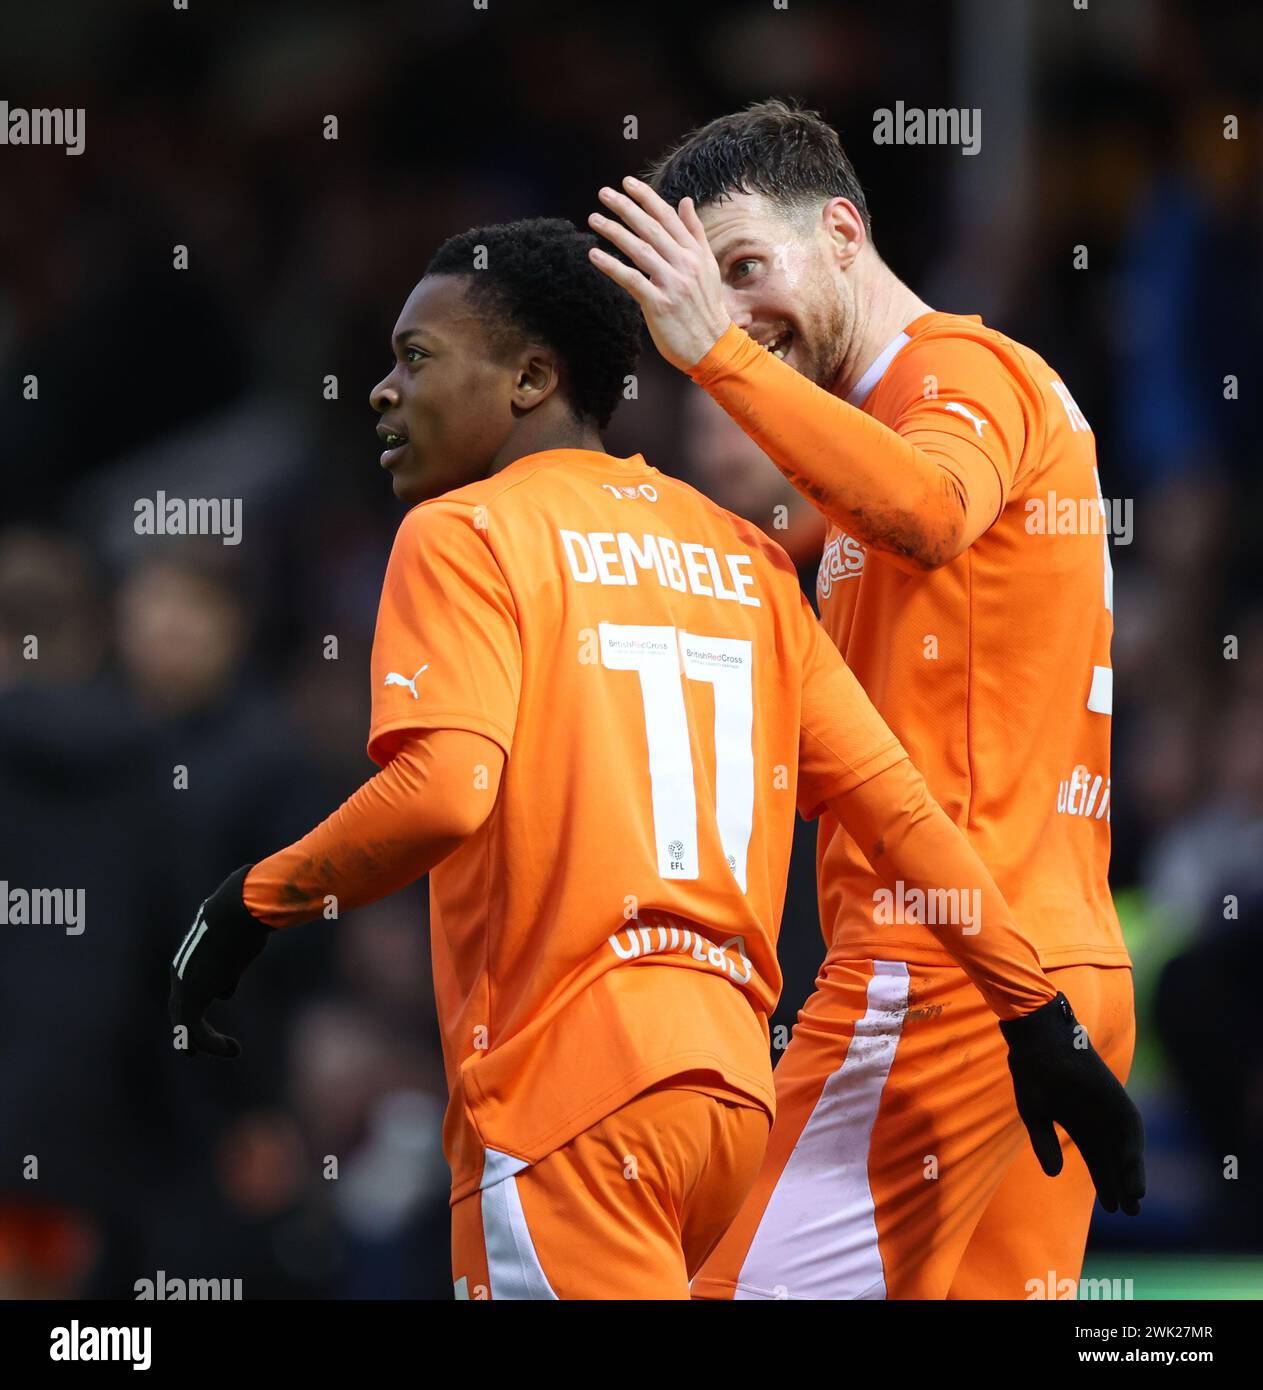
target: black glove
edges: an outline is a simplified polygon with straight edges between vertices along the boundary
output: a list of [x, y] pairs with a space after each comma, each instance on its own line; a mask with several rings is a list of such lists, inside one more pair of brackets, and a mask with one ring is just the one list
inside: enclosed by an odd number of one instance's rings
[[1031, 1014], [999, 1024], [1009, 1047], [1008, 1063], [1013, 1080], [1018, 1112], [1029, 1133], [1034, 1151], [1045, 1173], [1055, 1177], [1062, 1169], [1062, 1155], [1054, 1121], [1066, 1131], [1083, 1156], [1103, 1207], [1110, 1213], [1120, 1208], [1129, 1215], [1138, 1215], [1145, 1188], [1143, 1155], [1144, 1134], [1141, 1116], [1123, 1087], [1091, 1045], [1064, 994], [1060, 994]]
[[200, 1051], [216, 1057], [235, 1058], [241, 1054], [239, 1042], [216, 1031], [203, 1018], [212, 1000], [231, 998], [246, 967], [257, 957], [275, 930], [253, 918], [243, 902], [243, 885], [251, 864], [234, 871], [200, 906], [191, 929], [185, 937], [172, 962], [169, 1010], [172, 1025], [186, 1027], [189, 1055]]

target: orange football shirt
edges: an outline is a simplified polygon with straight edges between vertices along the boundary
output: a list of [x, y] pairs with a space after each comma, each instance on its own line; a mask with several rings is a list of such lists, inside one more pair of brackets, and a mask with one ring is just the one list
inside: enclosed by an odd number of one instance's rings
[[753, 526], [643, 462], [582, 450], [555, 450], [518, 460], [494, 476], [413, 508], [399, 528], [384, 584], [373, 654], [370, 756], [384, 765], [402, 736], [426, 728], [466, 729], [495, 741], [507, 754], [499, 796], [488, 821], [430, 874], [432, 946], [437, 1003], [451, 1097], [444, 1135], [457, 1201], [480, 1184], [486, 1151], [533, 1163], [648, 1087], [672, 1076], [774, 1109], [766, 1023], [782, 985], [776, 954], [796, 805], [806, 815], [906, 757], [815, 620], [786, 554]]
[[[948, 469], [964, 503], [967, 524], [987, 505], [971, 546], [929, 573], [830, 524], [817, 580], [821, 622], [947, 812], [983, 859], [1045, 966], [1130, 963], [1109, 889], [1112, 576], [1093, 432], [1063, 382], [1039, 355], [971, 317], [930, 312], [915, 319], [880, 355], [844, 403], [816, 388], [732, 326], [691, 373], [786, 470], [799, 458], [815, 499], [822, 504], [830, 482], [818, 464], [827, 440], [843, 429], [858, 437], [851, 407], [859, 408]], [[951, 964], [942, 947], [915, 928], [874, 920], [874, 875], [862, 853], [826, 811], [819, 824], [818, 863], [822, 927], [834, 954]], [[943, 510], [941, 489], [894, 519], [908, 530]]]

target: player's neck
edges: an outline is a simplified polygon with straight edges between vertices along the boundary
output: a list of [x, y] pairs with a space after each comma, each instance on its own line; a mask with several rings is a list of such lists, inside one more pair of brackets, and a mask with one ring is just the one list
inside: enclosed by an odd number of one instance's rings
[[565, 415], [546, 419], [524, 418], [497, 453], [488, 474], [494, 475], [519, 459], [538, 453], [559, 449], [587, 450], [604, 453], [604, 445], [593, 423], [576, 421], [567, 411]]
[[904, 284], [880, 261], [871, 268], [866, 284], [858, 296], [856, 320], [851, 346], [833, 390], [837, 394], [846, 396], [891, 342], [911, 321], [934, 310]]

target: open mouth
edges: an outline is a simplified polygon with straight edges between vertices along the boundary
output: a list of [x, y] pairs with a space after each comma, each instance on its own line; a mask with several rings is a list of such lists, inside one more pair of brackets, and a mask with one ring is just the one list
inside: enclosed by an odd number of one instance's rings
[[407, 436], [396, 432], [384, 426], [378, 425], [377, 432], [379, 439], [385, 447], [380, 457], [380, 465], [384, 468], [389, 469], [401, 458], [409, 443]]
[[757, 338], [758, 342], [774, 356], [781, 360], [785, 358], [794, 340], [794, 333], [792, 329], [786, 327]]

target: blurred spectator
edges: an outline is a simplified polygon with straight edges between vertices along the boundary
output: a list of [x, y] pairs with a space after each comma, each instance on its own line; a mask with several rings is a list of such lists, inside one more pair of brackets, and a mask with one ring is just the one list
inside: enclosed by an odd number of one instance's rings
[[67, 1294], [97, 1276], [108, 1289], [117, 1270], [143, 1264], [155, 1238], [147, 1197], [151, 1182], [181, 1172], [189, 1160], [189, 1130], [180, 1130], [163, 1014], [158, 1007], [176, 900], [169, 874], [173, 846], [159, 788], [146, 759], [152, 731], [130, 697], [105, 673], [101, 594], [87, 556], [61, 537], [9, 532], [0, 537], [0, 650], [30, 657], [10, 663], [0, 701], [0, 805], [4, 887], [82, 892], [83, 918], [78, 927], [10, 923], [0, 930], [0, 1242], [3, 1276], [19, 1291]]

